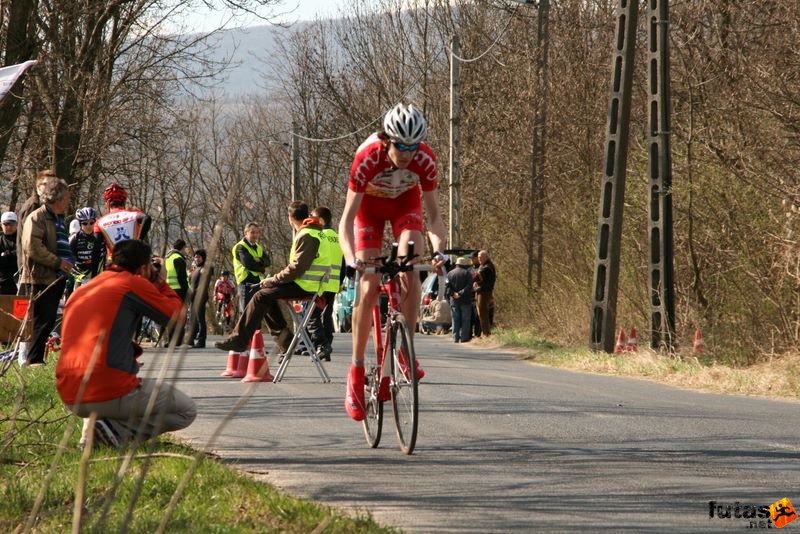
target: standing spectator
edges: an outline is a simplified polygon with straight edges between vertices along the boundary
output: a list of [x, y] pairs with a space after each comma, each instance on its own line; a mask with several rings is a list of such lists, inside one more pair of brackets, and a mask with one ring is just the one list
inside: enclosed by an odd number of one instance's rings
[[48, 180], [44, 190], [40, 196], [43, 205], [32, 212], [25, 222], [21, 242], [22, 274], [20, 279], [21, 293], [32, 298], [34, 319], [33, 338], [26, 355], [24, 350], [19, 351], [22, 365], [39, 366], [44, 365], [45, 344], [56, 322], [59, 302], [64, 293], [67, 275], [71, 273], [75, 261], [69, 248], [67, 227], [64, 220], [64, 215], [71, 200], [71, 194], [67, 184], [63, 179]]
[[[43, 170], [35, 177], [35, 187], [33, 192], [29, 198], [24, 203], [18, 212], [17, 245], [17, 249], [21, 251], [21, 239], [25, 221], [30, 214], [41, 206], [40, 196], [43, 192], [48, 182], [57, 179], [55, 172], [52, 170]], [[21, 254], [18, 254], [18, 269], [21, 274], [22, 270]]]
[[104, 243], [100, 236], [94, 233], [94, 228], [99, 214], [91, 207], [85, 207], [76, 211], [74, 222], [78, 222], [79, 230], [70, 240], [70, 247], [76, 263], [73, 275], [75, 279], [75, 286], [78, 287], [92, 279], [101, 272], [104, 256]]
[[332, 345], [334, 335], [333, 312], [333, 305], [344, 275], [343, 254], [340, 247], [338, 234], [332, 227], [332, 213], [328, 207], [321, 206], [311, 212], [311, 216], [319, 218], [323, 225], [320, 250], [320, 256], [324, 257], [330, 267], [330, 272], [328, 280], [324, 286], [323, 296], [326, 306], [322, 309], [315, 306], [308, 324], [308, 328], [318, 359], [331, 361]]
[[16, 295], [17, 291], [16, 276], [18, 270], [17, 247], [17, 215], [13, 212], [4, 212], [0, 218], [0, 223], [2, 226], [2, 234], [0, 234], [0, 294], [7, 295]]
[[487, 336], [491, 335], [491, 328], [493, 321], [493, 292], [496, 280], [496, 269], [486, 250], [481, 250], [478, 255], [478, 259], [480, 264], [476, 279], [476, 295], [478, 314], [481, 325], [481, 330], [483, 334]]
[[[65, 307], [63, 329], [62, 351], [56, 367], [56, 386], [60, 397], [70, 411], [85, 420], [80, 445], [85, 444], [89, 429], [89, 418], [93, 413], [98, 415], [94, 430], [97, 441], [109, 446], [121, 447], [134, 438], [138, 431], [144, 439], [188, 427], [196, 417], [196, 405], [192, 399], [168, 383], [157, 384], [156, 378], [140, 379], [137, 375], [139, 368], [136, 358], [142, 349], [131, 341], [143, 314], [163, 325], [182, 311], [182, 301], [165, 282], [163, 269], [156, 270], [152, 267], [150, 246], [138, 240], [125, 240], [113, 246], [111, 266], [87, 286], [78, 288]], [[150, 409], [149, 402], [156, 388], [155, 404], [145, 421], [145, 415]]]
[[213, 275], [213, 267], [206, 265], [207, 253], [205, 249], [198, 249], [194, 255], [194, 261], [195, 267], [190, 276], [190, 283], [191, 295], [189, 304], [190, 308], [190, 323], [189, 336], [186, 344], [193, 348], [205, 348], [207, 335], [206, 314], [206, 308], [208, 301], [208, 287], [209, 281]]
[[456, 261], [456, 268], [447, 273], [447, 279], [449, 290], [451, 308], [453, 340], [457, 343], [468, 342], [471, 338], [471, 322], [473, 274], [471, 270], [471, 260], [466, 257], [459, 257]]
[[281, 353], [285, 354], [291, 341], [292, 335], [279, 305], [279, 299], [294, 298], [306, 298], [314, 295], [319, 288], [325, 270], [328, 266], [323, 258], [319, 255], [322, 226], [318, 218], [310, 217], [307, 205], [299, 201], [293, 201], [289, 206], [289, 221], [295, 231], [289, 258], [289, 264], [277, 274], [261, 281], [259, 289], [248, 304], [230, 336], [222, 341], [215, 342], [215, 348], [226, 351], [232, 350], [241, 351], [246, 349], [255, 331], [261, 327], [262, 319], [266, 321], [275, 342]]
[[126, 190], [117, 184], [112, 184], [104, 190], [104, 197], [107, 213], [98, 219], [94, 229], [95, 233], [99, 234], [106, 243], [108, 261], [110, 261], [113, 246], [122, 240], [135, 239], [146, 241], [152, 221], [148, 215], [137, 209], [126, 207], [128, 195]]
[[[183, 239], [179, 238], [173, 242], [172, 249], [168, 251], [164, 259], [164, 263], [166, 270], [166, 282], [178, 295], [184, 303], [187, 303], [187, 296], [189, 292], [188, 270], [185, 258], [183, 254], [186, 244]], [[170, 340], [175, 337], [175, 344], [180, 344], [184, 334], [185, 324], [185, 318], [182, 318], [171, 331], [166, 339]]]
[[472, 337], [481, 337], [481, 328], [477, 310], [477, 298], [476, 291], [477, 285], [475, 282], [477, 281], [478, 271], [480, 264], [478, 258], [479, 251], [475, 250], [469, 255], [472, 263], [473, 281], [473, 301], [471, 318], [472, 326]]
[[258, 284], [266, 277], [266, 270], [271, 264], [270, 257], [258, 242], [260, 237], [260, 228], [256, 222], [248, 222], [244, 229], [244, 238], [232, 247], [234, 274], [238, 289], [240, 314], [243, 313], [250, 299], [259, 289]]

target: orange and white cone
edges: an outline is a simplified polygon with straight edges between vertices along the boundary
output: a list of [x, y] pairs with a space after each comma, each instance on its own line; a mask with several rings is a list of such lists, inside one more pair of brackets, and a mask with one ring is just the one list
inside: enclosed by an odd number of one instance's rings
[[626, 338], [624, 329], [621, 329], [618, 335], [614, 351], [614, 353], [620, 353], [625, 351], [626, 343]]
[[261, 330], [256, 330], [252, 338], [247, 369], [247, 375], [240, 381], [245, 382], [263, 382], [272, 381], [273, 377], [269, 372], [268, 362], [264, 350], [264, 342]]
[[236, 378], [242, 378], [246, 376], [249, 364], [249, 351], [238, 352], [238, 361], [236, 373], [231, 377]]
[[239, 353], [235, 351], [231, 350], [228, 355], [227, 364], [226, 370], [222, 372], [220, 376], [225, 377], [236, 377], [241, 378], [246, 375], [243, 373], [237, 377], [238, 371]]
[[638, 346], [637, 333], [635, 328], [632, 328], [628, 337], [626, 351], [633, 352], [638, 351]]
[[701, 331], [698, 328], [695, 333], [692, 352], [696, 354], [704, 352], [705, 348]]

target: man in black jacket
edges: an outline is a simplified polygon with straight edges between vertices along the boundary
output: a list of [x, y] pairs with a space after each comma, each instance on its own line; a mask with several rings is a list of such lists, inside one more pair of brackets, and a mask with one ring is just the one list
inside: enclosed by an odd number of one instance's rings
[[493, 291], [496, 280], [496, 272], [495, 267], [486, 250], [481, 250], [478, 255], [478, 260], [480, 264], [476, 278], [475, 292], [477, 303], [478, 317], [480, 321], [482, 335], [488, 336], [491, 335], [493, 298]]
[[473, 297], [472, 291], [473, 277], [470, 258], [460, 256], [456, 261], [456, 268], [447, 273], [448, 292], [450, 297], [453, 339], [457, 343], [471, 341], [471, 320]]
[[18, 270], [16, 240], [17, 242], [17, 215], [13, 212], [4, 212], [0, 220], [2, 227], [2, 234], [0, 234], [0, 294], [7, 295], [16, 295], [17, 291], [15, 276]]
[[205, 249], [196, 249], [194, 256], [195, 269], [190, 273], [190, 300], [188, 304], [190, 308], [190, 323], [189, 336], [186, 344], [193, 348], [205, 348], [207, 335], [206, 314], [206, 308], [208, 300], [208, 285], [213, 275], [213, 267], [206, 265], [207, 253]]

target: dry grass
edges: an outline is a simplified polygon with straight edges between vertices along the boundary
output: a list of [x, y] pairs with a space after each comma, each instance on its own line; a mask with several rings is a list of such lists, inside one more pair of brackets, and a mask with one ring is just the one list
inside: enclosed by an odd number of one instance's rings
[[703, 360], [691, 354], [666, 355], [645, 349], [617, 354], [596, 353], [584, 348], [570, 348], [558, 347], [537, 339], [525, 339], [517, 333], [500, 331], [491, 341], [479, 339], [473, 341], [480, 346], [504, 349], [520, 354], [522, 358], [544, 365], [587, 372], [640, 378], [689, 389], [731, 394], [750, 395], [795, 400], [800, 399], [800, 353], [795, 352], [776, 356], [765, 357], [761, 363], [742, 368], [734, 368], [717, 364], [709, 357], [702, 356]]

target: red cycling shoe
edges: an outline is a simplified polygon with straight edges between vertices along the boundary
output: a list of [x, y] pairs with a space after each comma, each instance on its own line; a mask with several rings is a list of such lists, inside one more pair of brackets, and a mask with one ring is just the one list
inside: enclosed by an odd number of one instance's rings
[[[404, 350], [401, 347], [400, 351], [399, 358], [398, 358], [401, 370], [404, 375], [408, 376], [406, 359]], [[417, 381], [421, 380], [425, 375], [425, 371], [422, 369], [418, 360], [415, 360], [415, 365], [416, 377]]]
[[363, 421], [366, 415], [364, 395], [365, 381], [365, 376], [364, 367], [352, 365], [347, 377], [346, 395], [344, 404], [347, 414], [356, 421]]

